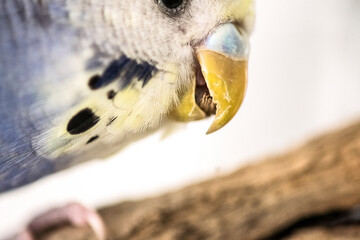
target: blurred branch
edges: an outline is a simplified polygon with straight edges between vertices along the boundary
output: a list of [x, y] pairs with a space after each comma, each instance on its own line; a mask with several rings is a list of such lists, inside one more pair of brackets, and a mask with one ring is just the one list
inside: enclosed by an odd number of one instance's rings
[[[334, 217], [334, 212], [343, 213], [360, 204], [360, 122], [346, 128], [318, 137], [299, 148], [279, 156], [272, 157], [240, 169], [230, 175], [217, 178], [185, 188], [175, 192], [145, 200], [133, 202], [125, 202], [99, 210], [107, 225], [110, 239], [122, 239], [126, 240], [143, 239], [171, 240], [202, 239], [220, 240], [227, 239], [290, 239], [294, 240], [303, 239], [359, 239], [360, 233], [360, 225], [345, 226], [340, 224], [334, 225], [329, 221], [325, 224], [320, 221], [316, 222], [312, 225], [311, 220], [319, 216], [326, 220], [329, 216]], [[42, 238], [47, 240], [64, 239], [94, 239], [90, 229], [78, 229], [68, 226], [45, 234]], [[306, 225], [301, 222], [306, 218], [311, 224]]]

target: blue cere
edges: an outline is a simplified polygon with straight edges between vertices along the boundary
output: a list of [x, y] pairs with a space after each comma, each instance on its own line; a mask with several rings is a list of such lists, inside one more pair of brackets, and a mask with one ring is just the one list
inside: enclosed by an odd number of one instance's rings
[[227, 23], [217, 27], [214, 31], [205, 42], [206, 49], [212, 50], [216, 52], [221, 53], [234, 58], [235, 59], [244, 59], [248, 57], [249, 51], [249, 44], [247, 36], [243, 33], [239, 31], [235, 25], [231, 23]]

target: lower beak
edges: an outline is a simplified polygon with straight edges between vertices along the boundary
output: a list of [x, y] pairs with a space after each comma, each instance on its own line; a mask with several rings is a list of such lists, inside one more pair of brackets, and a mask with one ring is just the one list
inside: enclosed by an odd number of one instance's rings
[[[234, 24], [229, 23], [218, 26], [213, 31], [200, 47], [196, 50], [197, 58], [200, 64], [202, 73], [214, 105], [216, 103], [216, 111], [214, 120], [207, 132], [207, 134], [213, 133], [227, 124], [235, 115], [239, 109], [244, 99], [247, 83], [247, 63], [249, 49], [247, 36], [236, 28]], [[194, 79], [193, 86], [182, 98], [181, 102], [175, 110], [173, 115], [177, 119], [183, 121], [188, 121], [201, 119], [206, 117], [204, 110], [198, 106], [195, 99], [196, 83]]]

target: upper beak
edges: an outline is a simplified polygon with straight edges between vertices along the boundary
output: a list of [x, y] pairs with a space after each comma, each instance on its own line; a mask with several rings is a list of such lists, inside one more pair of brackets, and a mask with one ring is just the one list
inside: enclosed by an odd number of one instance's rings
[[[216, 104], [216, 110], [215, 119], [206, 134], [209, 134], [218, 130], [227, 124], [235, 115], [242, 104], [245, 94], [247, 83], [247, 69], [249, 46], [247, 36], [242, 32], [232, 23], [227, 23], [216, 27], [202, 45], [196, 49], [196, 53], [207, 87], [212, 98], [212, 102]], [[179, 105], [174, 111], [173, 115], [179, 120], [185, 121], [201, 119], [206, 117], [205, 113], [197, 104], [195, 99], [196, 81], [193, 79], [193, 87], [185, 93]]]

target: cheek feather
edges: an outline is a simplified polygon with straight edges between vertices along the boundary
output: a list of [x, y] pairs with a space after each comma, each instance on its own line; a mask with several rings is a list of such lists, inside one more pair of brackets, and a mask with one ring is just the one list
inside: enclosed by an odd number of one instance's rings
[[61, 114], [55, 121], [51, 128], [46, 130], [43, 134], [34, 140], [34, 144], [37, 148], [40, 155], [53, 159], [65, 153], [82, 152], [86, 150], [87, 145], [92, 148], [96, 147], [98, 142], [111, 142], [120, 140], [125, 136], [144, 131], [158, 126], [164, 120], [169, 109], [176, 101], [179, 81], [178, 75], [171, 72], [157, 70], [157, 68], [145, 62], [139, 63], [126, 57], [122, 57], [117, 60], [110, 61], [104, 68], [102, 74], [98, 74], [95, 68], [83, 79], [84, 88], [79, 103]]
[[152, 76], [158, 72], [157, 68], [151, 64], [145, 61], [139, 61], [133, 60], [123, 55], [119, 59], [111, 61], [101, 75], [96, 75], [92, 76], [89, 80], [88, 85], [91, 90], [97, 90], [101, 88], [105, 87], [117, 80], [119, 80], [120, 89], [123, 89], [129, 86], [133, 79], [137, 79], [143, 83], [143, 87], [148, 83]]

